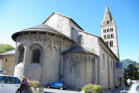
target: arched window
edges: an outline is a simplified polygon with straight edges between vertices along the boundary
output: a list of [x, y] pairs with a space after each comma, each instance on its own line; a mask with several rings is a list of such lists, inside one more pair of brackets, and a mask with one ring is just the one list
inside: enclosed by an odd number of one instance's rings
[[40, 63], [40, 61], [41, 51], [39, 47], [35, 47], [32, 51], [32, 63]]
[[22, 44], [18, 46], [18, 54], [19, 52], [18, 56], [17, 60], [18, 58], [18, 63], [19, 63], [23, 62], [24, 56], [24, 50], [25, 50]]

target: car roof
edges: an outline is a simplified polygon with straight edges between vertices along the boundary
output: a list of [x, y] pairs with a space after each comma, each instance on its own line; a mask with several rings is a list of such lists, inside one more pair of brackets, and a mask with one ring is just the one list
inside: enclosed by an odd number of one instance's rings
[[[13, 77], [15, 76], [4, 74], [0, 74], [0, 76], [5, 76], [9, 77]], [[16, 76], [16, 78], [17, 78], [17, 77]]]

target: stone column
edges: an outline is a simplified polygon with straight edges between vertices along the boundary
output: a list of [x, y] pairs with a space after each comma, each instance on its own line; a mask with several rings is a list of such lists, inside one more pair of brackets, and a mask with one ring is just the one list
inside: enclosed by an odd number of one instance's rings
[[19, 49], [18, 51], [19, 44], [16, 48], [14, 59], [14, 66], [18, 63], [19, 55]]
[[16, 66], [19, 60], [19, 49], [18, 49], [20, 45], [19, 43], [16, 47], [14, 58], [14, 62], [13, 73], [14, 76], [15, 65]]
[[98, 77], [97, 76], [99, 75], [97, 75], [99, 71], [98, 70], [98, 65], [97, 67], [98, 63], [96, 57], [94, 57], [95, 61], [95, 83], [98, 84], [98, 79], [97, 81]]
[[45, 78], [47, 74], [46, 73], [46, 68], [47, 62], [46, 64], [47, 60], [46, 62], [47, 58], [47, 56], [46, 55], [47, 51], [46, 48], [48, 47], [44, 46], [43, 46], [41, 50], [41, 58], [40, 56], [41, 60], [41, 79], [40, 77], [41, 80], [40, 81], [42, 85], [45, 80]]
[[28, 63], [29, 65], [30, 57], [30, 51], [29, 46], [25, 46], [24, 48], [25, 48], [24, 54], [23, 65], [24, 63], [23, 72], [23, 76], [27, 78], [27, 72], [28, 72], [26, 68], [27, 66]]

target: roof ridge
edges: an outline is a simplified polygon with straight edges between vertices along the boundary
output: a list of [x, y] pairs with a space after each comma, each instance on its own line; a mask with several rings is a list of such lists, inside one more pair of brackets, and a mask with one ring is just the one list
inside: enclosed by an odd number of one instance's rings
[[77, 25], [79, 28], [83, 30], [83, 28], [78, 25], [71, 17], [67, 16], [64, 15], [56, 12], [54, 12], [49, 16], [48, 17], [42, 24], [44, 24], [48, 21], [46, 20], [50, 20], [49, 19], [52, 15], [57, 14], [63, 17], [67, 18]]

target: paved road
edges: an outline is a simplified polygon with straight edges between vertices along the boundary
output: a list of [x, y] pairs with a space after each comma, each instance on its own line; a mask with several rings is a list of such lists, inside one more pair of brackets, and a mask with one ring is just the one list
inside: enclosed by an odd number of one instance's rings
[[104, 93], [128, 93], [128, 88], [121, 88], [117, 89], [107, 90], [104, 91]]
[[[45, 92], [43, 93], [82, 93], [80, 91], [76, 91], [68, 90], [63, 90], [57, 89], [45, 88], [44, 90]], [[119, 88], [119, 89], [106, 90], [105, 89], [103, 93], [129, 93], [127, 91], [128, 89]]]
[[45, 92], [43, 93], [80, 93], [80, 91], [76, 91], [66, 90], [54, 89], [49, 88], [45, 88], [44, 90]]

